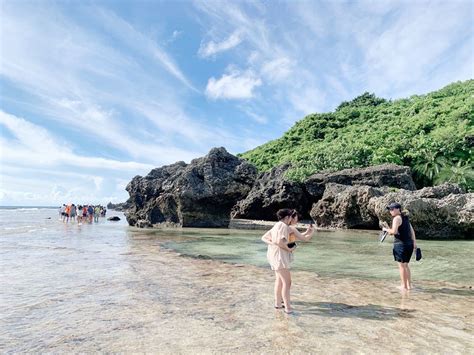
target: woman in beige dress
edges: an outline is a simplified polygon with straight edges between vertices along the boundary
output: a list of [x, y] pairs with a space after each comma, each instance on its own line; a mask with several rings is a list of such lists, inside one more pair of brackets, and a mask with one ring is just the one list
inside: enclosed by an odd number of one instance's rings
[[314, 231], [311, 225], [304, 234], [300, 233], [296, 228], [291, 226], [298, 219], [298, 215], [296, 211], [291, 209], [282, 209], [277, 212], [277, 216], [279, 220], [271, 229], [263, 235], [262, 240], [268, 245], [267, 256], [268, 262], [270, 263], [271, 269], [275, 271], [275, 284], [274, 288], [275, 304], [275, 308], [280, 309], [283, 302], [286, 314], [292, 312], [290, 301], [291, 276], [290, 272], [291, 254], [297, 246], [289, 249], [288, 245], [290, 234], [294, 235], [296, 239], [305, 241], [310, 240]]

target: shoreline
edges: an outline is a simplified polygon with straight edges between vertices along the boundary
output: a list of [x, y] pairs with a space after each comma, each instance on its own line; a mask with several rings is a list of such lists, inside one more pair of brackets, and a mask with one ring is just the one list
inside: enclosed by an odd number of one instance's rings
[[[232, 219], [229, 224], [228, 229], [235, 229], [240, 230], [244, 229], [253, 230], [267, 230], [272, 228], [277, 221], [256, 220], [246, 219]], [[329, 228], [318, 227], [314, 222], [313, 224], [315, 231], [333, 232], [342, 231], [349, 231], [357, 233], [372, 233], [377, 234], [382, 230], [372, 229], [360, 229], [338, 228]], [[305, 220], [298, 222], [295, 226], [299, 229], [303, 230], [309, 227], [309, 221]]]

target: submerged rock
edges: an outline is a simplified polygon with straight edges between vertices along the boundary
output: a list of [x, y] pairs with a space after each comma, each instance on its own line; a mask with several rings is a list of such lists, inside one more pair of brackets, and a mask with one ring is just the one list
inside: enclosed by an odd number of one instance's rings
[[121, 219], [117, 216], [111, 216], [113, 217], [108, 217], [107, 220], [110, 221], [120, 221]]
[[235, 203], [247, 195], [255, 181], [258, 172], [254, 166], [230, 154], [223, 148], [214, 148], [204, 157], [192, 160], [190, 164], [180, 162], [152, 170], [146, 177], [137, 176], [128, 184], [126, 188], [130, 195], [131, 206], [126, 213], [127, 220], [131, 226], [148, 227], [162, 223], [171, 223], [185, 227], [227, 227], [230, 220], [230, 212]]

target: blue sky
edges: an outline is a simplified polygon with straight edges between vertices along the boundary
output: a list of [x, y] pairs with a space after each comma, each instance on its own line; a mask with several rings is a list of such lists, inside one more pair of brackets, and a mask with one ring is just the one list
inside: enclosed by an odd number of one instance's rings
[[1, 1], [0, 46], [0, 156], [1, 162], [0, 205], [53, 205], [65, 202], [107, 203], [124, 201], [129, 197], [124, 188], [133, 176], [146, 174], [154, 167], [202, 156], [215, 146], [225, 146], [232, 154], [243, 152], [278, 137], [306, 114], [331, 111], [341, 102], [368, 91], [381, 97], [394, 99], [436, 90], [451, 82], [474, 78], [474, 6], [472, 1], [239, 1]]

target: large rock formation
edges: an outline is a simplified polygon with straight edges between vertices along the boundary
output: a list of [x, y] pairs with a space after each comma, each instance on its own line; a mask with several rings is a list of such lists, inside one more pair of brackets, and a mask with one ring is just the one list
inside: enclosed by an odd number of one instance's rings
[[130, 195], [129, 201], [131, 205], [126, 214], [127, 220], [131, 226], [148, 227], [161, 223], [188, 227], [227, 227], [230, 219], [230, 211], [234, 203], [247, 195], [255, 181], [257, 174], [256, 167], [230, 154], [223, 148], [214, 148], [205, 157], [194, 159], [189, 165], [182, 162], [154, 169], [145, 177], [135, 176], [126, 188]]
[[371, 198], [378, 196], [382, 196], [384, 192], [383, 189], [365, 185], [363, 186], [351, 186], [332, 183], [327, 183], [323, 196], [318, 202], [314, 204], [310, 214], [319, 227], [340, 228], [362, 228], [367, 229], [378, 228], [379, 221], [376, 215], [372, 213], [367, 208], [368, 203]]
[[412, 178], [410, 168], [393, 164], [384, 164], [381, 165], [357, 169], [346, 169], [341, 171], [329, 173], [320, 173], [314, 174], [307, 179], [305, 183], [306, 189], [314, 202], [320, 200], [324, 193], [326, 184], [331, 183], [335, 183], [343, 185], [364, 185], [376, 187], [387, 187], [400, 188], [408, 190], [415, 190], [416, 188]]
[[299, 211], [305, 218], [309, 217], [308, 212], [311, 207], [311, 203], [304, 188], [304, 184], [296, 182], [290, 181], [284, 177], [286, 171], [290, 168], [290, 164], [285, 164], [274, 168], [268, 172], [260, 174], [247, 197], [237, 203], [233, 208], [231, 214], [232, 218], [258, 219], [272, 221], [276, 220], [276, 212], [282, 208], [293, 208]]
[[123, 212], [127, 210], [130, 206], [129, 201], [126, 201], [126, 202], [114, 204], [111, 202], [108, 203], [106, 207], [107, 207], [108, 210], [111, 210]]
[[370, 213], [378, 217], [378, 219], [390, 222], [391, 218], [386, 208], [389, 203], [395, 201], [400, 203], [403, 209], [408, 210], [411, 222], [418, 236], [425, 239], [474, 238], [474, 193], [462, 193], [462, 191], [457, 185], [449, 184], [445, 184], [439, 186], [426, 188], [413, 192], [404, 190], [400, 190], [396, 192], [391, 192], [379, 197], [375, 197], [370, 200], [367, 207]]
[[398, 202], [402, 204], [403, 208], [409, 211], [410, 218], [418, 237], [426, 239], [445, 238], [474, 238], [474, 194], [466, 194], [458, 185], [448, 184], [412, 191], [401, 189], [394, 191], [390, 187], [376, 188], [369, 186], [351, 186], [329, 183], [325, 187], [323, 197], [313, 205], [311, 216], [317, 223], [319, 227], [340, 228], [356, 228], [377, 229], [381, 221], [391, 222], [391, 217], [386, 208], [389, 203]]

